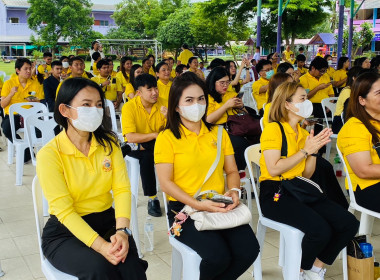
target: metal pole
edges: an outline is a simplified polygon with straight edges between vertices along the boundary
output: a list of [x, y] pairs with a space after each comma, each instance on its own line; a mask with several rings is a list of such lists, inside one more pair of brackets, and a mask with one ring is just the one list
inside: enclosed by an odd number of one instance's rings
[[[376, 28], [377, 11], [377, 8], [374, 8], [373, 13], [373, 28]], [[374, 52], [375, 50], [375, 44], [376, 42], [374, 37], [372, 43], [371, 47], [371, 51]]]
[[[338, 35], [338, 41], [337, 60], [338, 62], [341, 56], [342, 56], [343, 38], [343, 31], [344, 13], [344, 0], [340, 0], [339, 11], [339, 16]], [[351, 0], [353, 1], [355, 0]]]
[[281, 31], [282, 19], [282, 10], [283, 0], [279, 0], [278, 5], [278, 18], [277, 35], [277, 46], [276, 51], [280, 60], [281, 57]]
[[257, 30], [256, 43], [256, 47], [260, 47], [261, 45], [261, 8], [262, 0], [258, 0], [257, 3]]
[[353, 31], [353, 25], [354, 11], [354, 7], [355, 1], [353, 0], [351, 0], [350, 9], [350, 13], [349, 30], [348, 48], [348, 57], [351, 64], [352, 54], [352, 49]]
[[155, 40], [154, 44], [155, 42], [155, 59], [158, 60], [158, 55], [157, 44], [157, 40]]

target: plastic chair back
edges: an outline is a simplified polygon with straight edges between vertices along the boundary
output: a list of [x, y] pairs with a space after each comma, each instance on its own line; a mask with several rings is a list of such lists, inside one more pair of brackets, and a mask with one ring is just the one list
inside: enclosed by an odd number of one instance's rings
[[[33, 165], [36, 165], [36, 160], [35, 155], [39, 150], [41, 148], [51, 140], [55, 137], [54, 129], [58, 125], [55, 121], [52, 113], [39, 113], [28, 117], [25, 121], [25, 131], [27, 135], [27, 138], [32, 159]], [[37, 137], [36, 132], [36, 127], [41, 133], [41, 137]]]
[[264, 128], [263, 124], [264, 126], [263, 121], [263, 117], [260, 119], [260, 124], [261, 130], [262, 132]]
[[[247, 166], [251, 180], [252, 188], [253, 189], [256, 200], [257, 207], [260, 219], [262, 217], [263, 217], [259, 200], [259, 192], [256, 186], [254, 179], [254, 177], [256, 177], [258, 181], [259, 179], [259, 169], [260, 165], [259, 162], [261, 155], [260, 148], [260, 144], [254, 144], [256, 145], [249, 146], [245, 151], [245, 158], [247, 165]], [[255, 165], [256, 172], [256, 176], [255, 176], [254, 175], [252, 163], [253, 164]]]
[[344, 117], [344, 112], [342, 112], [341, 115], [341, 119], [343, 126], [345, 122]]
[[329, 123], [330, 120], [331, 122], [331, 118], [328, 118], [327, 115], [326, 110], [326, 106], [331, 112], [331, 113], [333, 117], [336, 110], [336, 103], [329, 102], [332, 101], [336, 101], [339, 99], [336, 97], [329, 97], [331, 98], [326, 98], [321, 101], [321, 105], [323, 110], [324, 115], [327, 126], [327, 128], [330, 128]]
[[114, 106], [113, 102], [107, 99], [105, 101], [105, 107], [109, 109], [110, 116], [112, 125], [112, 131], [115, 131], [113, 132], [118, 133], [116, 118], [116, 115]]
[[[30, 116], [34, 115], [38, 113], [48, 113], [48, 109], [47, 108], [44, 104], [36, 102], [25, 102], [21, 103], [17, 103], [10, 106], [9, 111], [11, 130], [12, 135], [13, 143], [25, 143], [26, 140], [24, 135], [24, 139], [17, 139], [16, 137], [16, 133], [14, 119], [14, 113], [16, 113], [23, 117], [25, 121], [29, 116]], [[25, 108], [27, 105], [27, 107], [32, 106], [29, 108]]]
[[336, 145], [337, 152], [340, 158], [342, 163], [343, 163], [344, 169], [346, 173], [346, 178], [349, 189], [349, 191], [350, 203], [356, 205], [356, 201], [355, 196], [353, 190], [352, 184], [349, 173], [348, 168], [344, 159], [343, 155], [338, 147], [338, 145]]

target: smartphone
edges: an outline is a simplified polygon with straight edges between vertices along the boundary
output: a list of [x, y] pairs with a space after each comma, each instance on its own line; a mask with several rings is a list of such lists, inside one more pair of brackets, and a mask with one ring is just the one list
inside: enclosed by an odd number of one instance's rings
[[231, 197], [229, 197], [222, 195], [214, 195], [211, 199], [212, 201], [220, 203], [223, 203], [227, 205], [233, 204], [233, 201]]
[[239, 94], [237, 96], [237, 98], [243, 99], [242, 98], [245, 92], [243, 91], [239, 92]]

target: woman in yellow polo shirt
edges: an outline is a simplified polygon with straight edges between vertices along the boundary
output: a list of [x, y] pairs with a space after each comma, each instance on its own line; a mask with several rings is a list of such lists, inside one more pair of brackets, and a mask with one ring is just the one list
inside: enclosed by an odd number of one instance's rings
[[156, 76], [158, 77], [157, 84], [158, 89], [159, 93], [159, 97], [164, 105], [167, 107], [169, 96], [169, 92], [172, 85], [172, 81], [170, 81], [171, 73], [168, 64], [164, 62], [161, 62], [156, 65]]
[[[224, 67], [216, 67], [211, 71], [206, 80], [206, 83], [209, 90], [208, 101], [207, 122], [220, 125], [225, 125], [229, 115], [237, 114], [239, 109], [245, 110], [241, 98], [238, 98], [235, 91], [227, 91], [230, 84], [228, 73]], [[244, 157], [244, 151], [251, 143], [244, 137], [229, 134], [235, 153], [235, 159], [239, 171], [245, 170], [246, 164]]]
[[[250, 76], [249, 71], [250, 69], [248, 60], [244, 58], [238, 71], [235, 62], [231, 60], [227, 60], [225, 63], [225, 67], [228, 73], [229, 79], [230, 77], [231, 82], [228, 89], [230, 91], [234, 91], [239, 94], [242, 85], [246, 84], [246, 83], [250, 82]], [[246, 76], [244, 80], [244, 81], [240, 79], [243, 70], [244, 68], [246, 72]]]
[[[103, 91], [95, 82], [82, 78], [73, 78], [65, 81], [56, 100], [54, 119], [65, 129], [37, 153], [37, 174], [45, 196], [48, 200], [50, 217], [43, 230], [42, 239], [42, 249], [45, 256], [54, 267], [61, 271], [76, 276], [80, 279], [112, 279], [121, 280], [133, 279], [137, 280], [146, 279], [145, 273], [147, 266], [147, 262], [139, 259], [135, 243], [129, 229], [131, 208], [131, 193], [125, 165], [122, 154], [118, 144], [116, 135], [104, 127], [104, 116], [105, 101]], [[114, 201], [115, 208], [111, 207]]]
[[379, 146], [380, 138], [380, 105], [379, 101], [380, 83], [380, 76], [376, 73], [365, 73], [358, 76], [352, 86], [352, 91], [347, 112], [347, 121], [339, 132], [337, 143], [347, 165], [357, 203], [362, 206], [376, 212], [380, 212], [380, 206], [378, 199], [380, 192], [380, 150]]
[[264, 107], [263, 123], [263, 127], [265, 127], [269, 122], [269, 115], [271, 104], [275, 91], [279, 85], [280, 85], [285, 82], [292, 82], [293, 80], [292, 76], [290, 74], [286, 73], [279, 72], [274, 75], [269, 82], [268, 91], [267, 90], [268, 95], [268, 98], [266, 103]]
[[135, 78], [143, 73], [143, 69], [141, 65], [137, 64], [134, 64], [131, 68], [129, 80], [129, 84], [128, 82], [125, 87], [124, 95], [128, 100], [134, 98], [135, 94], [135, 90], [133, 85], [134, 83]]
[[[363, 69], [359, 66], [353, 66], [347, 73], [347, 82], [346, 87], [344, 87], [340, 93], [336, 104], [336, 108], [333, 120], [332, 126], [332, 130], [334, 134], [338, 134], [343, 125], [341, 115], [345, 110], [347, 106], [348, 100], [350, 98], [351, 92], [351, 88], [354, 81], [361, 73]], [[369, 68], [368, 71], [370, 71]]]
[[133, 62], [131, 57], [129, 57], [125, 56], [121, 58], [120, 63], [120, 70], [116, 75], [117, 78], [121, 81], [123, 92], [125, 91], [126, 86], [130, 81], [130, 74]]
[[348, 57], [341, 57], [338, 62], [337, 66], [337, 70], [334, 72], [332, 77], [333, 81], [332, 85], [335, 87], [337, 96], [339, 96], [340, 93], [345, 86], [346, 88], [347, 78], [347, 73], [350, 63]]
[[205, 80], [205, 76], [203, 72], [203, 71], [198, 68], [199, 64], [198, 61], [198, 57], [194, 56], [190, 58], [189, 59], [187, 64], [187, 68], [188, 68], [190, 72], [194, 72], [197, 76], [204, 80]]
[[326, 72], [329, 75], [330, 79], [333, 79], [333, 76], [335, 72], [335, 70], [332, 66], [333, 60], [331, 55], [328, 54], [324, 56], [324, 58], [327, 62], [328, 64], [328, 68]]
[[[297, 82], [285, 82], [276, 89], [273, 99], [269, 117], [271, 122], [264, 128], [261, 138], [261, 148], [262, 154], [260, 160], [260, 204], [264, 216], [279, 222], [295, 227], [305, 234], [302, 243], [302, 254], [300, 279], [324, 280], [325, 271], [324, 264], [332, 264], [339, 253], [356, 234], [359, 224], [353, 215], [341, 206], [324, 197], [310, 203], [300, 201], [282, 186], [281, 180], [291, 180], [298, 176], [304, 176], [299, 179], [301, 186], [315, 187], [314, 182], [309, 179], [315, 171], [317, 161], [315, 155], [322, 146], [329, 142], [332, 133], [330, 129], [324, 129], [319, 135], [314, 135], [313, 131], [309, 133], [300, 127], [299, 122], [311, 115], [313, 107], [307, 96], [306, 92]], [[282, 154], [283, 146], [283, 140], [286, 141], [286, 147], [285, 154]], [[287, 139], [282, 139], [284, 134]]]
[[[208, 180], [202, 185], [208, 171], [215, 160], [217, 152], [217, 128], [206, 121], [207, 97], [207, 89], [203, 81], [193, 73], [187, 72], [176, 78], [173, 83], [170, 95], [166, 129], [157, 136], [155, 148], [155, 160], [157, 173], [162, 190], [169, 196], [169, 206], [168, 217], [170, 225], [174, 220], [174, 215], [172, 211], [179, 212], [187, 204], [198, 210], [214, 212], [227, 212], [237, 206], [239, 202], [238, 188], [240, 188], [239, 174], [233, 156], [233, 149], [227, 133], [223, 131], [220, 160], [215, 170]], [[197, 231], [194, 225], [194, 221], [188, 218], [182, 225], [180, 236], [174, 237], [197, 252], [202, 260], [200, 264], [200, 279], [238, 279], [255, 260], [259, 252], [259, 246], [254, 234], [249, 225], [244, 225], [231, 229], [208, 231]], [[201, 186], [203, 190], [214, 190], [220, 194], [224, 193], [225, 186], [224, 173], [225, 171], [228, 192], [224, 194], [233, 198], [233, 204], [227, 206], [223, 203], [216, 203], [210, 200], [197, 201], [193, 196]]]

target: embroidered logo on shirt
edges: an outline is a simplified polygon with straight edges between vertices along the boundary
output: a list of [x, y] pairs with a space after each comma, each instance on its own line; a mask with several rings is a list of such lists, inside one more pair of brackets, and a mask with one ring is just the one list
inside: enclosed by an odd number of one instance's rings
[[112, 170], [112, 166], [111, 161], [109, 158], [105, 158], [103, 162], [103, 170], [106, 172], [110, 172]]

